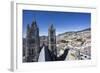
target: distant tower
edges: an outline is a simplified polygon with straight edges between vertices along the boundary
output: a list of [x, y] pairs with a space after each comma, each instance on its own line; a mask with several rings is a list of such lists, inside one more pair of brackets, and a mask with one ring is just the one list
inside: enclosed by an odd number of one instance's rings
[[48, 48], [51, 52], [52, 54], [50, 55], [54, 58], [52, 59], [55, 60], [54, 54], [56, 57], [57, 55], [56, 42], [56, 35], [55, 31], [56, 31], [54, 27], [53, 28], [53, 24], [49, 27], [48, 32]]
[[33, 21], [30, 27], [28, 24], [27, 28], [27, 32], [26, 41], [27, 48], [26, 46], [26, 51], [25, 55], [26, 59], [26, 62], [34, 62], [38, 61], [39, 52], [40, 46], [39, 33], [39, 27], [38, 29], [36, 21]]

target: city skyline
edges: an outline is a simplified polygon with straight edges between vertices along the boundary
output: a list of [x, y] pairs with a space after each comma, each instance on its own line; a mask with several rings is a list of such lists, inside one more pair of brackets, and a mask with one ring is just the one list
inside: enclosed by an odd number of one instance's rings
[[61, 33], [72, 31], [78, 31], [83, 29], [90, 28], [91, 26], [91, 13], [86, 13], [72, 12], [63, 12], [49, 11], [43, 11], [29, 10], [23, 10], [23, 37], [25, 37], [26, 32], [26, 28], [27, 24], [30, 24], [31, 26], [32, 21], [35, 20], [36, 20], [37, 24], [39, 28], [39, 34], [40, 36], [45, 35], [47, 36], [48, 34], [48, 28], [52, 23], [56, 29], [56, 35], [60, 34]]

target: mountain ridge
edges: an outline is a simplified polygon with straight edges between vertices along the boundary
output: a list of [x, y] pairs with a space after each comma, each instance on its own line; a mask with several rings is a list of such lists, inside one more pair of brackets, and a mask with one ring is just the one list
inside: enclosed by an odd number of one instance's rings
[[81, 32], [86, 31], [90, 31], [92, 29], [90, 28], [85, 28], [87, 29], [83, 29], [78, 31], [70, 31], [59, 34], [56, 36], [61, 36], [62, 35], [72, 33], [70, 34]]

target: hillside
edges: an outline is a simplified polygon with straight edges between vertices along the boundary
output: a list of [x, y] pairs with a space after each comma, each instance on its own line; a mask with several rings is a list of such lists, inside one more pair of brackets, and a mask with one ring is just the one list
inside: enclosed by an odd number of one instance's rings
[[80, 30], [81, 31], [70, 32], [66, 32], [58, 35], [56, 39], [57, 41], [57, 47], [58, 55], [59, 57], [62, 53], [63, 55], [63, 53], [65, 49], [70, 49], [69, 52], [68, 56], [67, 56], [66, 60], [76, 60], [77, 59], [79, 60], [83, 59], [81, 60], [86, 59], [90, 59], [91, 57], [91, 30], [89, 27], [88, 29]]

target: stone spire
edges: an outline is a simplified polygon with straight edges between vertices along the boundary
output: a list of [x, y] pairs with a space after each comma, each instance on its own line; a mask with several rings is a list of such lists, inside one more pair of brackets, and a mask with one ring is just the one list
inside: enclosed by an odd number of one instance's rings
[[28, 23], [27, 28], [27, 34], [26, 41], [27, 45], [26, 52], [27, 50], [26, 57], [26, 62], [34, 62], [38, 61], [39, 51], [40, 47], [39, 34], [39, 29], [38, 29], [36, 21], [33, 20], [32, 25], [31, 23], [30, 27]]

